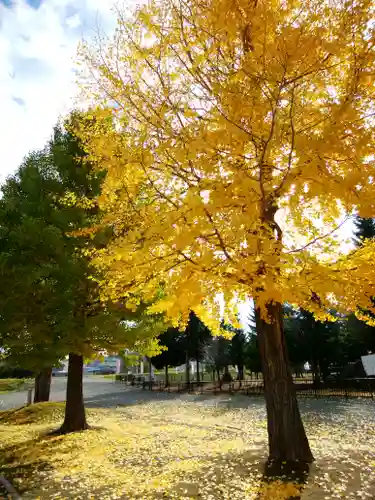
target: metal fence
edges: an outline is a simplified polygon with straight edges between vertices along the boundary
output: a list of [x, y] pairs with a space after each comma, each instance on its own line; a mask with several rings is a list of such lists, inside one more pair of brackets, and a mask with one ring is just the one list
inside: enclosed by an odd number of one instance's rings
[[[194, 381], [189, 383], [183, 382], [166, 385], [163, 381], [140, 381], [135, 384], [144, 389], [165, 392], [173, 392], [182, 393], [184, 392], [205, 394], [208, 393], [216, 394], [221, 393], [235, 393], [244, 394], [250, 396], [262, 396], [264, 393], [264, 388], [263, 381], [246, 380], [244, 381], [235, 381], [228, 383], [214, 382], [210, 381], [198, 382]], [[325, 383], [315, 383], [310, 380], [294, 382], [295, 390], [298, 396], [313, 397], [343, 397], [347, 398], [352, 397], [367, 397], [374, 398], [375, 394], [375, 379], [369, 378], [361, 379], [350, 379], [330, 381]]]

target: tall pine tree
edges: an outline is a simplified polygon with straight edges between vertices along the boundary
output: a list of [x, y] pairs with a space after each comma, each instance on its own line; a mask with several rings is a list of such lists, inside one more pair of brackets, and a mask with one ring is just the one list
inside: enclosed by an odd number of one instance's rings
[[2, 190], [3, 196], [0, 205], [0, 335], [11, 356], [38, 372], [51, 367], [59, 359], [69, 353], [69, 361], [65, 418], [60, 433], [82, 430], [88, 427], [84, 411], [82, 380], [84, 358], [104, 349], [114, 353], [121, 347], [137, 347], [138, 352], [156, 349], [150, 339], [160, 331], [152, 316], [142, 316], [142, 307], [135, 313], [119, 300], [115, 304], [109, 300], [105, 302], [101, 300], [97, 281], [100, 277], [87, 254], [98, 249], [112, 234], [107, 228], [92, 235], [90, 231], [91, 224], [98, 221], [98, 209], [95, 199], [100, 193], [102, 174], [93, 172], [78, 141], [67, 129], [77, 116], [73, 114], [64, 125], [55, 127], [52, 139], [43, 150], [29, 155], [14, 176], [7, 181]]

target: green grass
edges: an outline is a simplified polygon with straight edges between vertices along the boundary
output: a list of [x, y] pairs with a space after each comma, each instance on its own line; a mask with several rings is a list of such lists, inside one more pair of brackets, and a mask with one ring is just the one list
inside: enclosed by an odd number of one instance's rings
[[32, 386], [34, 382], [33, 379], [14, 379], [11, 378], [7, 379], [0, 379], [0, 393], [5, 393], [13, 391], [26, 389]]

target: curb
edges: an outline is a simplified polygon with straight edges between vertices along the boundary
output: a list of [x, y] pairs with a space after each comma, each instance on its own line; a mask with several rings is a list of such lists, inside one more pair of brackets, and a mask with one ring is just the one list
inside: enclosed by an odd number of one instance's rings
[[21, 500], [21, 497], [12, 485], [5, 477], [0, 475], [0, 484], [6, 489], [12, 500]]

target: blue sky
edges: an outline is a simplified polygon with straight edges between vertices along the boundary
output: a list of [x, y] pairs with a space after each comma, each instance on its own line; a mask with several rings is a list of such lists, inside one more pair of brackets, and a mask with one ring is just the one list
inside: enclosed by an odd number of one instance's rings
[[107, 34], [111, 34], [115, 26], [116, 18], [112, 11], [112, 0], [0, 0], [0, 95], [1, 109], [0, 132], [1, 141], [0, 156], [0, 182], [16, 170], [25, 155], [31, 150], [42, 147], [51, 135], [52, 129], [59, 116], [67, 113], [73, 106], [73, 100], [77, 92], [74, 73], [74, 63], [78, 42], [83, 38], [89, 40], [94, 37], [98, 27]]

